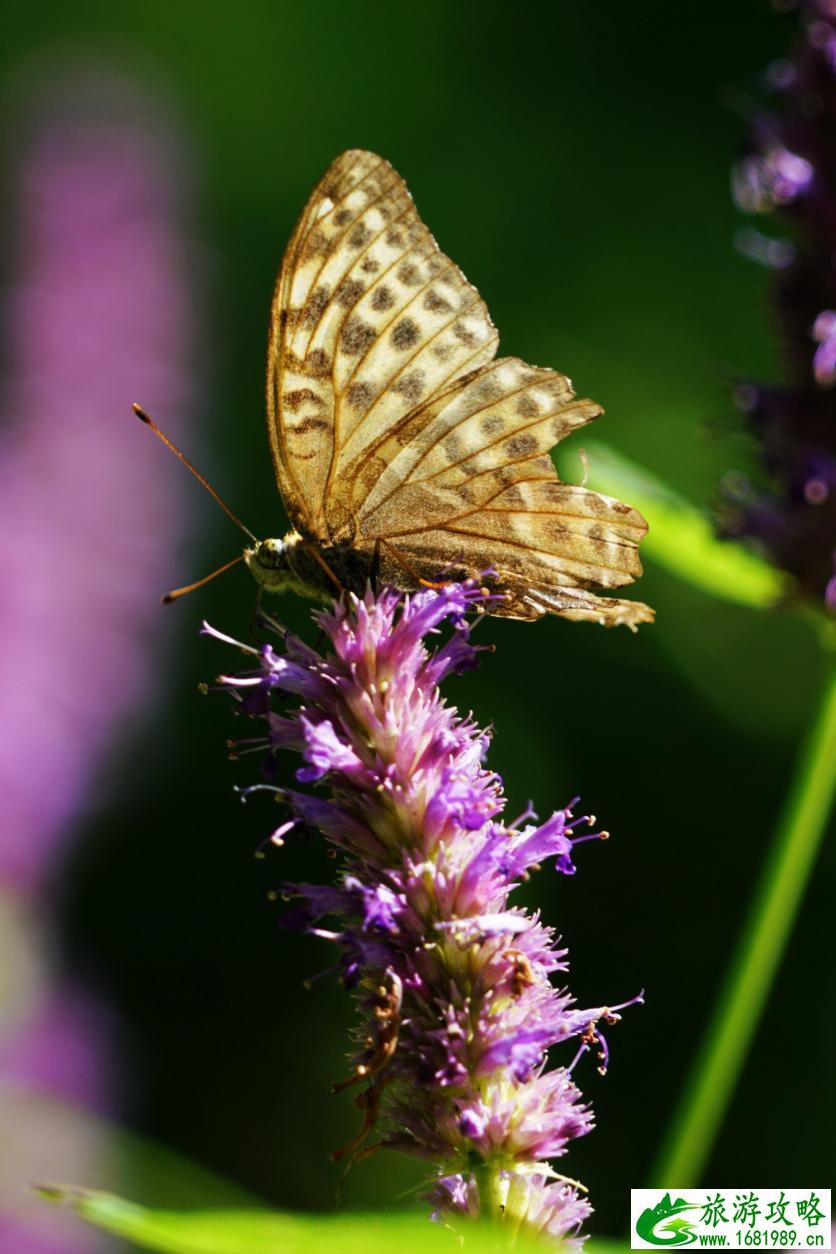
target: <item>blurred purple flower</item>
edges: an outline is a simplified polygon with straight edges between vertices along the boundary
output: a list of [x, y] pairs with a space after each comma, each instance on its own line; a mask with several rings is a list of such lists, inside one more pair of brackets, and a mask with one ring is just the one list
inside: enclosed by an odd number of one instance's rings
[[[267, 790], [288, 804], [294, 817], [280, 828], [279, 843], [295, 825], [317, 827], [343, 859], [337, 886], [291, 884], [284, 891], [300, 902], [286, 917], [287, 925], [338, 943], [343, 982], [357, 991], [366, 1022], [351, 1076], [337, 1088], [359, 1084], [363, 1127], [334, 1157], [356, 1157], [378, 1122], [382, 1130], [378, 1147], [396, 1147], [433, 1164], [433, 1202], [444, 1215], [485, 1213], [574, 1241], [590, 1206], [573, 1185], [560, 1180], [548, 1163], [592, 1127], [592, 1117], [569, 1073], [580, 1056], [591, 1048], [606, 1069], [606, 1045], [599, 1025], [617, 1022], [619, 1006], [578, 1011], [567, 991], [551, 984], [551, 974], [567, 970], [565, 952], [539, 917], [508, 904], [510, 892], [549, 859], [561, 874], [574, 873], [573, 852], [578, 843], [603, 836], [592, 817], [573, 817], [574, 802], [538, 825], [529, 812], [513, 823], [505, 822], [501, 779], [483, 766], [490, 736], [443, 701], [437, 685], [448, 675], [474, 667], [477, 651], [469, 640], [468, 614], [480, 611], [491, 595], [472, 580], [404, 598], [390, 590], [347, 599], [315, 617], [330, 646], [324, 657], [264, 617], [280, 637], [282, 648], [241, 646], [251, 669], [220, 681], [244, 714], [267, 722], [263, 737], [232, 743], [232, 752], [263, 747], [272, 779], [276, 747], [299, 750], [305, 763], [295, 777], [324, 784], [323, 797], [262, 783], [242, 793]], [[546, 1071], [548, 1050], [576, 1039], [564, 1066]], [[430, 652], [425, 641], [448, 623], [453, 631]], [[277, 716], [272, 702], [290, 696], [302, 699]]]
[[[2, 586], [0, 672], [5, 719], [0, 745], [0, 913], [18, 945], [35, 933], [26, 986], [0, 1040], [0, 1084], [27, 1108], [27, 1093], [57, 1097], [90, 1108], [111, 1108], [115, 1101], [105, 1013], [82, 990], [44, 972], [40, 940], [44, 890], [84, 819], [103, 796], [102, 774], [159, 689], [159, 657], [149, 649], [151, 617], [158, 612], [158, 592], [170, 579], [181, 528], [178, 486], [166, 459], [132, 425], [130, 402], [139, 396], [176, 426], [193, 400], [190, 365], [194, 332], [190, 268], [181, 225], [180, 157], [161, 138], [166, 126], [150, 115], [148, 99], [119, 76], [53, 66], [26, 82], [11, 129], [19, 136], [6, 150], [10, 205], [5, 238], [13, 241], [11, 287], [3, 294], [6, 373], [3, 383], [3, 429], [0, 435], [0, 582]], [[21, 1151], [4, 1168], [0, 1245], [9, 1254], [99, 1249], [95, 1239], [56, 1221], [28, 1191], [51, 1134], [34, 1111], [14, 1134]], [[75, 1151], [88, 1171], [100, 1132]]]
[[752, 116], [745, 150], [734, 172], [733, 189], [739, 208], [748, 213], [777, 214], [790, 239], [771, 238], [748, 227], [738, 238], [743, 252], [775, 269], [775, 306], [786, 352], [786, 382], [781, 385], [745, 384], [738, 389], [737, 400], [758, 443], [769, 481], [764, 487], [735, 472], [726, 477], [719, 522], [725, 535], [756, 540], [778, 566], [795, 577], [799, 591], [836, 612], [836, 241], [836, 8], [830, 0], [803, 0], [797, 6], [802, 29], [792, 60], [775, 63], [765, 75], [773, 103]]
[[[117, 731], [126, 731], [155, 692], [148, 639], [160, 589], [171, 576], [179, 534], [181, 494], [165, 457], [131, 425], [130, 402], [138, 397], [176, 426], [193, 399], [190, 372], [194, 319], [189, 297], [188, 260], [180, 230], [175, 156], [163, 148], [142, 103], [120, 79], [96, 82], [88, 75], [46, 89], [10, 179], [17, 198], [7, 236], [16, 240], [14, 285], [6, 300], [7, 376], [2, 409], [7, 420], [0, 441], [0, 581], [4, 587], [0, 687], [4, 693], [6, 733], [0, 741], [0, 879], [33, 889], [53, 864], [53, 850], [98, 793], [90, 784], [99, 774]], [[46, 659], [53, 654], [56, 624], [60, 624], [60, 681]]]

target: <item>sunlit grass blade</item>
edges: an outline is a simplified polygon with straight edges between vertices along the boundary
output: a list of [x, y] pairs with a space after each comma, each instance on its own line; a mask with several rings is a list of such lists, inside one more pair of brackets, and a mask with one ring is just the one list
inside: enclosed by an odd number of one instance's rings
[[[174, 1211], [142, 1207], [106, 1192], [62, 1186], [40, 1186], [39, 1191], [46, 1199], [67, 1204], [84, 1221], [145, 1249], [170, 1254], [317, 1254], [325, 1248], [329, 1254], [396, 1254], [400, 1251], [421, 1254], [498, 1254], [513, 1246], [515, 1254], [538, 1254], [554, 1249], [554, 1242], [508, 1228], [477, 1223], [459, 1228], [464, 1240], [420, 1213], [346, 1213], [335, 1215], [304, 1215], [252, 1210], [210, 1210]], [[601, 1240], [586, 1246], [587, 1254], [616, 1254], [624, 1245]]]
[[709, 1158], [780, 963], [826, 828], [836, 792], [836, 671], [831, 658], [817, 717], [801, 756], [783, 816], [741, 939], [697, 1058], [692, 1077], [652, 1175], [653, 1185], [684, 1188], [700, 1183], [702, 1170]]
[[[642, 556], [713, 596], [752, 607], [765, 608], [775, 604], [785, 591], [786, 582], [783, 576], [768, 563], [740, 544], [719, 539], [714, 532], [710, 517], [665, 484], [606, 445], [594, 440], [584, 444], [588, 460], [588, 487], [629, 502], [643, 514], [649, 525], [649, 531], [641, 547]], [[582, 477], [579, 462], [570, 475], [563, 465], [564, 474], [574, 479]]]

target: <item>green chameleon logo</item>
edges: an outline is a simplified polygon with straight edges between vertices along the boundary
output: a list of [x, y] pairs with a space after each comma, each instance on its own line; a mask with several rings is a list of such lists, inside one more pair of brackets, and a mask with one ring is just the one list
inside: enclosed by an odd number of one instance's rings
[[[659, 1246], [679, 1246], [695, 1243], [698, 1237], [691, 1231], [695, 1224], [680, 1215], [685, 1209], [702, 1209], [701, 1204], [688, 1202], [681, 1198], [672, 1201], [669, 1192], [654, 1207], [645, 1209], [636, 1222], [636, 1231], [638, 1235], [651, 1244]], [[669, 1238], [656, 1233], [660, 1224], [659, 1233], [670, 1233]]]

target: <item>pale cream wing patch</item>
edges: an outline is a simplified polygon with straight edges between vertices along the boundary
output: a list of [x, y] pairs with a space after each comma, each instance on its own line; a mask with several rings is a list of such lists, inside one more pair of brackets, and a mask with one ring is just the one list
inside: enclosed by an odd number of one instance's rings
[[354, 149], [337, 158], [313, 192], [287, 250], [274, 299], [268, 360], [268, 425], [278, 482], [295, 526], [323, 539], [350, 538], [353, 532], [350, 466], [391, 427], [464, 373], [492, 359], [499, 341], [483, 301], [457, 268], [440, 250], [418, 215], [404, 182], [386, 161], [370, 153]]

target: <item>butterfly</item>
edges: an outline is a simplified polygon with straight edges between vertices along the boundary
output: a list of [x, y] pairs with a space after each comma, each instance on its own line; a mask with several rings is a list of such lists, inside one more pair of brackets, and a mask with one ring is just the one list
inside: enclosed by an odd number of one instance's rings
[[368, 151], [350, 149], [333, 162], [311, 194], [286, 250], [272, 303], [267, 366], [267, 425], [278, 486], [293, 529], [281, 539], [267, 539], [244, 551], [244, 560], [263, 589], [327, 599], [345, 588], [361, 594], [370, 580], [408, 591], [445, 579], [464, 579], [490, 568], [500, 597], [488, 603], [489, 613], [531, 621], [547, 613], [633, 627], [654, 617], [640, 602], [595, 596], [592, 588], [615, 589], [642, 573], [637, 548], [647, 526], [637, 510], [582, 486], [560, 482], [549, 453], [552, 446], [602, 413], [599, 404], [575, 397], [570, 380], [553, 370], [532, 366], [515, 357], [497, 358], [498, 334], [478, 292], [439, 247], [419, 216], [405, 183], [387, 161]]

